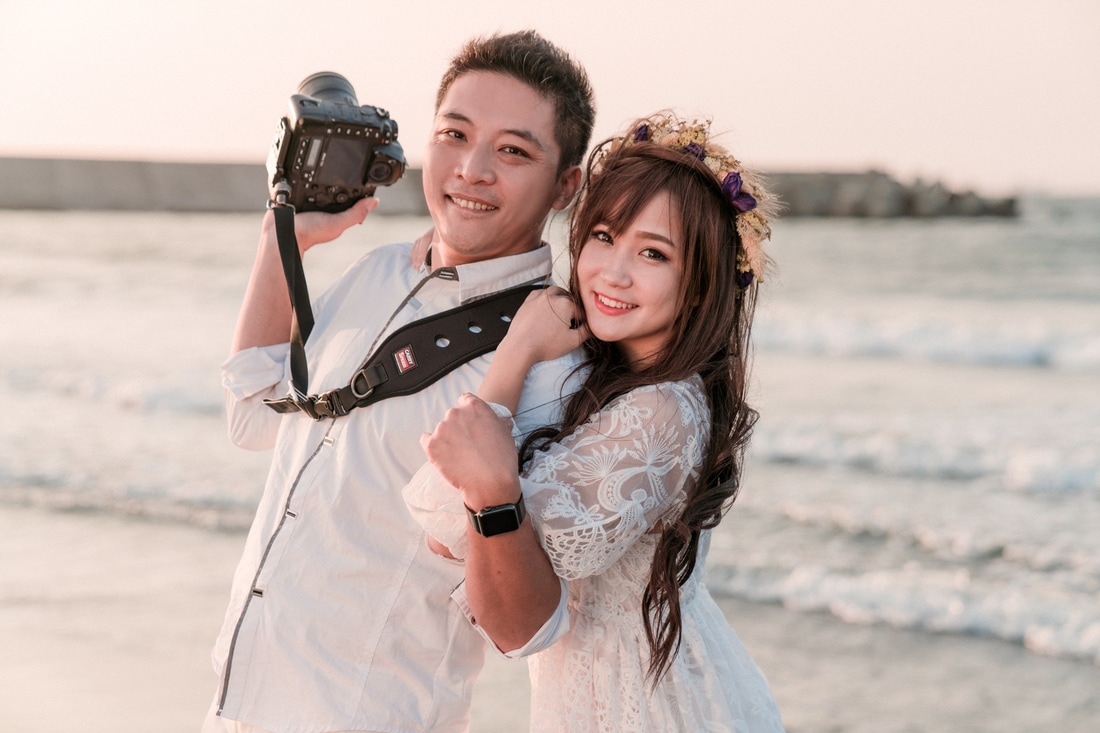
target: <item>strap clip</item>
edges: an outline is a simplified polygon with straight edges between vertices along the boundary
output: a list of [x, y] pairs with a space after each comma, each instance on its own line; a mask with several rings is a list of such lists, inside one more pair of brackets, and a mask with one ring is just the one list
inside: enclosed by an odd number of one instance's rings
[[378, 362], [363, 367], [355, 373], [349, 384], [350, 390], [353, 396], [360, 400], [366, 399], [374, 392], [375, 388], [387, 381], [388, 376], [382, 363]]
[[348, 410], [344, 406], [339, 398], [338, 390], [331, 390], [318, 396], [309, 398], [309, 403], [313, 407], [312, 411], [302, 409], [308, 414], [316, 420], [339, 417], [347, 414]]

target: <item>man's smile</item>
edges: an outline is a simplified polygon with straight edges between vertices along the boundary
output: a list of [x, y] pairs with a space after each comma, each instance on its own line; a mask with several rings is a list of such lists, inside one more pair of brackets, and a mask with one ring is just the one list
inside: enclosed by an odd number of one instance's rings
[[471, 199], [464, 198], [450, 193], [448, 197], [450, 200], [461, 208], [478, 211], [487, 211], [496, 210], [498, 207]]

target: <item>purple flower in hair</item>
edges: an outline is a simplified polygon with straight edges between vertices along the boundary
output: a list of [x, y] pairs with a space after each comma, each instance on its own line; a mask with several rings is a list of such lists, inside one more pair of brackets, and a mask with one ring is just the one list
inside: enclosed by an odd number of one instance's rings
[[750, 211], [757, 207], [757, 201], [752, 195], [745, 191], [742, 191], [742, 180], [740, 174], [735, 171], [731, 171], [726, 176], [722, 183], [721, 188], [722, 192], [736, 209], [742, 213]]
[[649, 128], [648, 123], [644, 123], [635, 130], [633, 137], [633, 142], [639, 142], [649, 140]]
[[696, 142], [691, 142], [685, 146], [684, 151], [700, 160], [706, 159], [706, 150]]
[[736, 276], [737, 285], [742, 289], [749, 287], [753, 281], [754, 277], [754, 273], [750, 270], [746, 271], [739, 271]]

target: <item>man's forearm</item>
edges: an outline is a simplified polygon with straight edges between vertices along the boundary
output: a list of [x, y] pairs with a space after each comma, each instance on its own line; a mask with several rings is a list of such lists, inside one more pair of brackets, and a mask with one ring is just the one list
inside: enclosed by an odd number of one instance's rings
[[258, 250], [236, 326], [231, 349], [233, 354], [252, 347], [268, 346], [289, 341], [292, 315], [289, 294], [279, 255], [273, 216], [268, 212], [262, 228]]
[[[289, 342], [293, 314], [279, 250], [273, 211], [267, 211], [264, 218], [257, 255], [235, 330], [231, 351], [234, 354], [251, 347], [268, 346]], [[301, 255], [314, 245], [334, 240], [350, 227], [362, 222], [370, 211], [377, 207], [378, 200], [372, 197], [360, 200], [347, 210], [337, 213], [309, 212], [297, 214], [294, 221], [295, 235]]]
[[560, 599], [561, 585], [532, 528], [530, 518], [525, 518], [518, 531], [484, 538], [471, 528], [468, 532], [469, 547], [466, 562], [466, 593], [476, 621], [504, 653], [523, 647], [539, 630], [556, 610]]

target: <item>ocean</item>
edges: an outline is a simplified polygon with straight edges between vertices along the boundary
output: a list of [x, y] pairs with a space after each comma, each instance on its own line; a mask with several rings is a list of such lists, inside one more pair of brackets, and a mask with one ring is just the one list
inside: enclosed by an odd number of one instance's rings
[[[761, 414], [745, 468], [742, 494], [715, 536], [707, 575], [713, 595], [834, 616], [849, 624], [880, 624], [926, 633], [988, 637], [1044, 655], [1100, 666], [1100, 234], [1100, 199], [1029, 198], [1016, 219], [869, 220], [793, 219], [777, 223], [769, 250], [777, 265], [764, 286], [754, 332], [753, 402]], [[0, 505], [92, 518], [108, 514], [131, 523], [180, 523], [223, 532], [244, 533], [263, 485], [270, 455], [233, 449], [226, 436], [219, 376], [255, 250], [260, 214], [0, 211]], [[430, 225], [425, 218], [374, 216], [339, 241], [311, 251], [306, 262], [310, 289], [316, 295], [362, 252], [382, 242], [413, 239]]]

